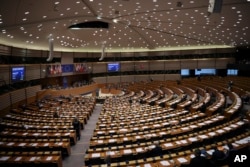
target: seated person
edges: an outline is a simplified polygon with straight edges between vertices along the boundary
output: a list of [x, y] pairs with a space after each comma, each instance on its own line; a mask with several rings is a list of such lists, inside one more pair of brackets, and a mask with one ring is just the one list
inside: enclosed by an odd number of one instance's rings
[[211, 163], [215, 166], [220, 166], [224, 165], [226, 161], [226, 157], [227, 157], [224, 151], [224, 148], [220, 147], [214, 147], [214, 151], [211, 158]]
[[53, 115], [54, 118], [59, 118], [59, 114], [56, 110]]
[[232, 167], [236, 165], [236, 163], [234, 161], [236, 155], [239, 154], [232, 144], [230, 143], [228, 143], [227, 146], [228, 146], [227, 157], [227, 162], [229, 166], [230, 167]]
[[150, 151], [150, 155], [155, 157], [156, 156], [162, 156], [162, 149], [159, 142], [155, 142], [154, 148], [151, 150]]
[[202, 150], [196, 149], [194, 153], [195, 157], [191, 159], [190, 163], [190, 167], [209, 167], [210, 165], [209, 161], [206, 157], [201, 155], [202, 154], [201, 151]]

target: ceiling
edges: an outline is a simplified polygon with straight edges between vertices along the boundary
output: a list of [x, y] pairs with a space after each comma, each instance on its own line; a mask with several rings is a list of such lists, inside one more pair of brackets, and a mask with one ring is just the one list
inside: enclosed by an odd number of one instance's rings
[[[104, 46], [107, 51], [113, 52], [132, 51], [145, 51], [204, 48], [213, 48], [239, 46], [245, 46], [249, 45], [250, 39], [250, 3], [246, 0], [224, 0], [221, 11], [216, 13], [208, 13], [209, 0], [124, 0], [35, 0], [0, 0], [0, 44], [30, 49], [49, 50], [49, 37], [51, 33], [53, 38], [54, 50], [59, 51], [63, 51], [86, 52], [84, 51], [100, 52]], [[88, 21], [100, 21], [109, 23], [109, 28], [92, 28], [76, 30], [69, 29], [68, 27], [74, 24], [86, 22]]]

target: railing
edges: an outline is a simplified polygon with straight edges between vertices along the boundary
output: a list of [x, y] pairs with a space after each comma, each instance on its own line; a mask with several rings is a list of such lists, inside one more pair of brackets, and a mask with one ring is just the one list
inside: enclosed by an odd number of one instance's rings
[[89, 85], [80, 87], [73, 88], [61, 89], [58, 90], [54, 89], [47, 89], [38, 91], [36, 94], [37, 99], [40, 99], [44, 97], [45, 96], [58, 96], [62, 95], [66, 96], [71, 95], [77, 95], [91, 93], [97, 92], [95, 91], [99, 89], [99, 84], [93, 84]]

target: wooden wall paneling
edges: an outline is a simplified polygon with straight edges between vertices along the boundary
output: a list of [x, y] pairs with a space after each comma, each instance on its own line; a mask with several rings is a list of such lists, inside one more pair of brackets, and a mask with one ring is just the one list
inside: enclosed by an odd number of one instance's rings
[[62, 52], [61, 55], [61, 64], [73, 64], [73, 60], [74, 54], [73, 52]]
[[148, 81], [150, 81], [150, 75], [136, 75], [135, 78], [135, 82]]
[[8, 93], [0, 95], [0, 111], [6, 108], [11, 105], [10, 100], [10, 93]]
[[227, 68], [227, 64], [231, 64], [235, 63], [235, 59], [233, 58], [217, 58], [216, 61], [215, 68], [220, 69], [226, 69]]
[[36, 97], [37, 95], [37, 99], [40, 99], [47, 95], [52, 95], [50, 96], [56, 97], [62, 95], [68, 96], [71, 95], [77, 95], [90, 93], [95, 92], [99, 89], [98, 84], [90, 84], [92, 85], [81, 86], [83, 87], [78, 87], [70, 89], [66, 89], [56, 90], [48, 89], [42, 90], [37, 92]]
[[125, 76], [121, 76], [121, 82], [134, 82], [134, 75], [123, 75]]
[[11, 47], [3, 45], [0, 45], [0, 55], [11, 55]]
[[164, 62], [165, 64], [165, 70], [179, 70], [181, 66], [180, 65], [180, 60], [168, 60]]
[[216, 63], [216, 59], [198, 59], [197, 66], [197, 68], [202, 69], [202, 68], [206, 68], [210, 69], [215, 68]]
[[36, 92], [40, 91], [41, 89], [41, 85], [35, 85], [37, 86], [27, 87], [26, 90], [26, 94], [27, 98], [34, 97], [32, 96], [36, 96]]
[[107, 83], [120, 83], [121, 81], [121, 80], [120, 76], [107, 76]]
[[95, 81], [98, 83], [116, 83], [123, 82], [121, 83], [128, 82], [135, 82], [146, 81], [150, 81], [151, 77], [154, 80], [164, 80], [162, 79], [166, 78], [166, 80], [179, 80], [180, 78], [180, 74], [156, 74], [154, 75], [130, 75], [118, 76], [114, 76], [102, 77], [94, 78], [94, 82]]
[[238, 48], [231, 47], [233, 48], [222, 48], [214, 50], [214, 53], [235, 53], [237, 49]]
[[25, 57], [26, 55], [27, 49], [21, 48], [12, 47], [12, 48], [11, 52], [12, 56], [16, 56]]
[[113, 61], [121, 60], [120, 59], [121, 53], [119, 52], [106, 52], [106, 55], [105, 56], [109, 58], [113, 58], [114, 60]]
[[21, 89], [14, 91], [10, 92], [11, 98], [11, 104], [15, 104], [16, 103], [24, 100], [25, 99], [27, 98], [25, 97], [26, 95], [25, 89]]
[[93, 63], [93, 73], [103, 73], [107, 72], [107, 63], [105, 62], [96, 62], [98, 63]]
[[[53, 57], [57, 58], [61, 58], [62, 56], [62, 52], [58, 51], [54, 51], [53, 53]], [[48, 54], [50, 53], [48, 52], [47, 52]], [[48, 56], [48, 55], [47, 54], [47, 56]], [[59, 63], [60, 63], [60, 62], [59, 61]]]
[[10, 84], [11, 80], [10, 82], [11, 79], [10, 76], [11, 78], [10, 74], [11, 76], [10, 71], [10, 67], [7, 65], [0, 65], [0, 79], [4, 80], [6, 83], [6, 84]]
[[165, 74], [153, 74], [155, 75], [150, 75], [150, 78], [155, 81], [155, 80], [159, 81], [164, 80]]
[[171, 51], [166, 51], [165, 54], [167, 56], [177, 55], [181, 55], [181, 51], [179, 50], [175, 50]]
[[41, 75], [41, 69], [40, 64], [34, 64], [30, 65], [26, 65], [26, 76], [25, 80], [29, 81], [30, 80], [40, 79]]
[[135, 64], [135, 71], [148, 71], [149, 69], [149, 62], [147, 61], [136, 61]]
[[48, 57], [49, 53], [49, 51], [43, 51], [45, 50], [41, 51], [41, 57], [44, 58], [45, 61]]
[[134, 52], [122, 52], [121, 55], [121, 57], [134, 57]]
[[97, 83], [107, 83], [107, 77], [97, 77], [93, 78], [93, 80]]
[[88, 53], [86, 52], [80, 53], [82, 52], [75, 52], [74, 54], [74, 58], [87, 58], [88, 57]]
[[159, 51], [157, 52], [149, 52], [149, 56], [165, 56], [166, 54], [166, 52], [164, 51]]
[[124, 62], [121, 62], [121, 72], [130, 71], [134, 71], [135, 69], [135, 65], [133, 61], [128, 61]]
[[134, 55], [136, 57], [145, 57], [149, 56], [149, 52], [135, 52]]
[[152, 71], [157, 70], [165, 70], [165, 68], [164, 61], [159, 61], [155, 60], [157, 61], [150, 61], [149, 67], [150, 65], [149, 69]]
[[42, 51], [40, 50], [33, 50], [27, 49], [26, 54], [27, 57], [40, 57], [38, 58], [42, 57]]
[[165, 74], [165, 78], [164, 76], [165, 80], [180, 80], [181, 79], [181, 75], [179, 74]]
[[47, 72], [46, 69], [47, 65], [45, 64], [40, 64], [40, 70], [41, 68], [40, 74], [40, 78], [45, 78], [47, 76]]
[[198, 64], [198, 63], [197, 59], [182, 59], [181, 62], [181, 69], [196, 69]]
[[[88, 54], [89, 58], [98, 58], [98, 60], [101, 56], [101, 52], [97, 52], [99, 53], [90, 53]], [[104, 60], [106, 56], [106, 52], [104, 55]]]

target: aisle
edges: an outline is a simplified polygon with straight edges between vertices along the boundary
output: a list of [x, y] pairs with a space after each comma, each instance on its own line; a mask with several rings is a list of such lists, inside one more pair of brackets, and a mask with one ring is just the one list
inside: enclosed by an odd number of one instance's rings
[[96, 123], [100, 114], [102, 108], [102, 104], [96, 104], [96, 105], [92, 114], [90, 118], [85, 126], [83, 131], [81, 133], [81, 138], [77, 143], [77, 144], [71, 147], [71, 155], [63, 160], [63, 167], [83, 167], [84, 165], [84, 159], [85, 153], [89, 146], [89, 142], [95, 128]]

